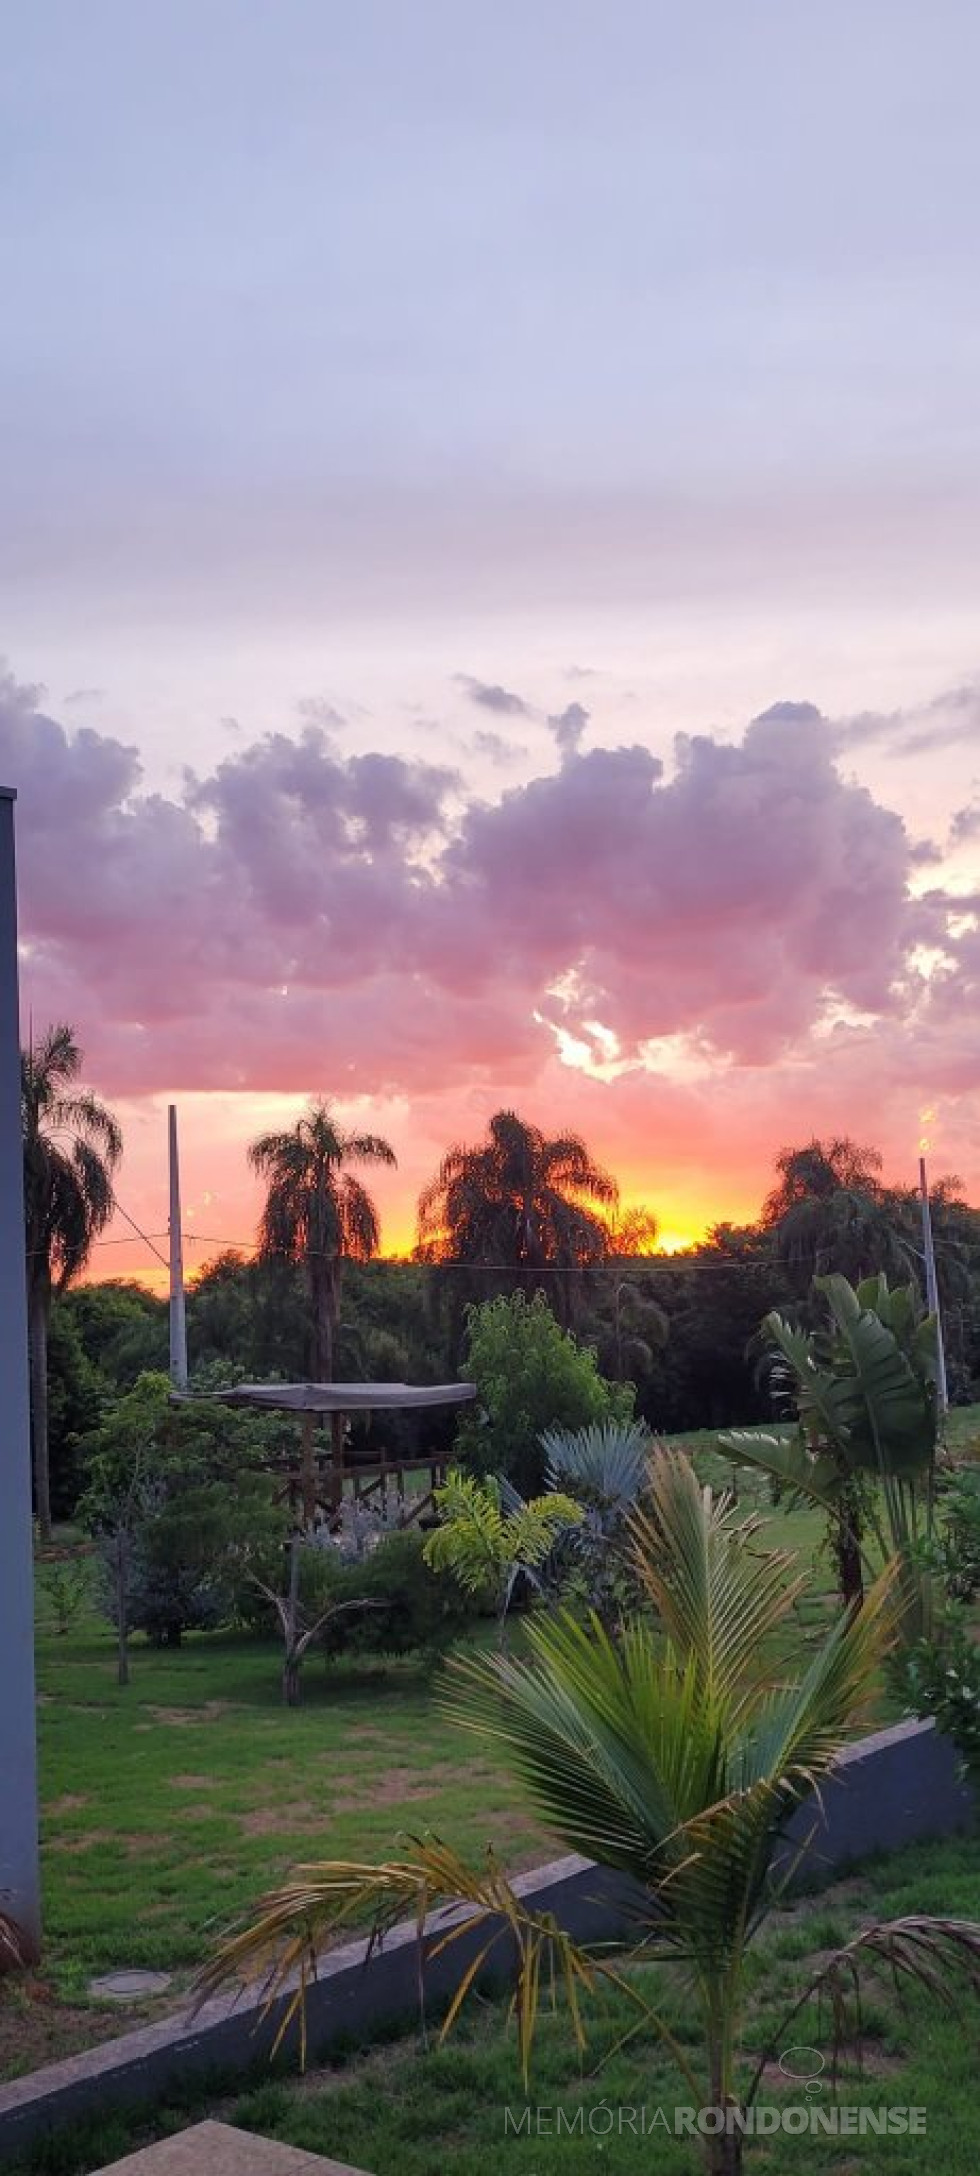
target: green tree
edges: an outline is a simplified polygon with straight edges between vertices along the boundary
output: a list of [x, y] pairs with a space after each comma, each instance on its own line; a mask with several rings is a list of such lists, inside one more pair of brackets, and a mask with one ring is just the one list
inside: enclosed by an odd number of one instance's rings
[[196, 1378], [202, 1367], [218, 1365], [241, 1368], [243, 1381], [272, 1376], [291, 1381], [303, 1375], [309, 1360], [302, 1266], [286, 1259], [248, 1260], [238, 1252], [229, 1248], [204, 1265], [191, 1282], [186, 1302], [188, 1337]]
[[764, 1203], [761, 1222], [770, 1235], [777, 1260], [789, 1270], [800, 1292], [806, 1292], [814, 1277], [838, 1271], [854, 1282], [881, 1271], [892, 1277], [908, 1276], [911, 1260], [898, 1203], [881, 1182], [881, 1154], [842, 1135], [825, 1141], [815, 1138], [802, 1147], [783, 1149], [777, 1158], [777, 1182]]
[[134, 1280], [115, 1279], [74, 1287], [58, 1302], [58, 1311], [72, 1320], [88, 1357], [110, 1394], [129, 1391], [142, 1373], [167, 1370], [169, 1339], [167, 1302]]
[[48, 1408], [50, 1485], [53, 1516], [57, 1519], [71, 1518], [82, 1484], [79, 1453], [81, 1443], [98, 1426], [106, 1391], [105, 1382], [87, 1354], [75, 1316], [62, 1301], [55, 1301], [51, 1312], [48, 1341]]
[[[108, 1615], [119, 1618], [121, 1599], [133, 1629], [143, 1629], [155, 1644], [178, 1645], [185, 1629], [210, 1629], [231, 1616], [241, 1566], [253, 1548], [285, 1540], [288, 1516], [268, 1470], [282, 1441], [280, 1425], [272, 1416], [238, 1412], [204, 1402], [172, 1405], [167, 1375], [145, 1375], [107, 1414], [86, 1447], [88, 1484], [78, 1508], [83, 1522], [104, 1541], [109, 1579], [104, 1597]], [[119, 1580], [119, 1535], [126, 1535], [126, 1585]]]
[[456, 1144], [447, 1151], [436, 1175], [420, 1196], [418, 1207], [418, 1252], [421, 1259], [437, 1263], [445, 1260], [518, 1274], [526, 1287], [529, 1272], [538, 1272], [540, 1287], [551, 1291], [559, 1312], [567, 1316], [575, 1273], [610, 1254], [609, 1224], [596, 1208], [615, 1209], [619, 1190], [613, 1177], [594, 1161], [580, 1138], [570, 1134], [549, 1138], [512, 1111], [503, 1110], [490, 1118], [487, 1142], [474, 1148]]
[[31, 1407], [36, 1511], [43, 1539], [51, 1534], [48, 1390], [48, 1331], [53, 1300], [87, 1265], [94, 1240], [110, 1219], [113, 1206], [113, 1176], [122, 1152], [121, 1132], [113, 1115], [91, 1092], [78, 1085], [83, 1059], [72, 1028], [63, 1024], [47, 1028], [40, 1042], [22, 1053], [21, 1070]]
[[264, 1260], [299, 1262], [305, 1271], [310, 1305], [313, 1379], [332, 1381], [335, 1332], [339, 1317], [342, 1266], [345, 1258], [365, 1260], [377, 1252], [380, 1236], [379, 1216], [369, 1193], [346, 1166], [353, 1162], [394, 1166], [396, 1157], [388, 1142], [376, 1135], [343, 1131], [326, 1103], [315, 1102], [293, 1128], [260, 1136], [249, 1148], [249, 1164], [266, 1183], [266, 1199], [259, 1230], [259, 1250]]
[[841, 2014], [862, 1970], [890, 1979], [904, 1970], [942, 1993], [945, 1967], [980, 1961], [980, 1929], [951, 1920], [912, 1919], [870, 1926], [822, 1962], [754, 2059], [741, 2055], [751, 1945], [780, 1889], [770, 1868], [796, 1803], [827, 1777], [865, 1715], [870, 1683], [891, 1638], [891, 1572], [879, 1578], [861, 1612], [842, 1613], [809, 1653], [798, 1676], [775, 1683], [759, 1669], [759, 1653], [783, 1624], [805, 1587], [791, 1556], [759, 1552], [734, 1512], [702, 1490], [690, 1461], [667, 1453], [653, 1462], [649, 1516], [637, 1523], [637, 1567], [656, 1617], [637, 1618], [619, 1643], [566, 1612], [531, 1619], [521, 1658], [499, 1654], [456, 1662], [460, 1689], [451, 1702], [456, 1719], [518, 1772], [549, 1833], [637, 1885], [638, 1958], [682, 1975], [698, 2006], [701, 2041], [679, 2040], [630, 1974], [574, 1944], [551, 1915], [526, 1904], [489, 1853], [485, 1870], [473, 1870], [442, 1842], [420, 1843], [389, 1864], [321, 1863], [264, 1902], [259, 1920], [224, 1943], [203, 1975], [203, 1993], [237, 1980], [283, 1986], [294, 1969], [301, 1980], [292, 2007], [299, 2010], [313, 1959], [354, 1915], [371, 1914], [376, 1936], [407, 1912], [424, 1932], [429, 1915], [447, 1905], [464, 1907], [446, 1941], [479, 1939], [442, 2026], [445, 2036], [482, 1969], [517, 1958], [516, 2017], [526, 2079], [540, 2007], [564, 1999], [579, 2047], [586, 2040], [581, 1998], [610, 1977], [636, 2006], [636, 2033], [646, 2028], [671, 2052], [695, 2108], [717, 2108], [728, 2121], [704, 2143], [713, 2176], [737, 2176], [743, 2158], [738, 2116], [755, 2100], [767, 2062], [786, 2042], [793, 2019], [816, 1988], [827, 1989], [838, 2031], [854, 2028]]
[[630, 1420], [633, 1407], [633, 1385], [608, 1383], [600, 1374], [594, 1352], [558, 1324], [544, 1294], [516, 1292], [470, 1308], [464, 1373], [477, 1384], [479, 1404], [464, 1408], [456, 1438], [459, 1456], [473, 1471], [504, 1474], [525, 1496], [539, 1492], [545, 1467], [540, 1438], [550, 1428], [580, 1429], [605, 1420]]

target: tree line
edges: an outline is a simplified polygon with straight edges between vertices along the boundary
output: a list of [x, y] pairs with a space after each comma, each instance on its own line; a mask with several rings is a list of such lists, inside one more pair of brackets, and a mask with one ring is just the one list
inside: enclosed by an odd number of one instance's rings
[[[542, 1292], [561, 1324], [592, 1350], [607, 1379], [635, 1384], [636, 1410], [661, 1430], [727, 1426], [768, 1416], [771, 1408], [756, 1341], [762, 1317], [776, 1306], [805, 1318], [812, 1278], [836, 1269], [854, 1281], [877, 1272], [922, 1283], [918, 1193], [884, 1184], [880, 1155], [844, 1136], [782, 1149], [758, 1222], [742, 1227], [720, 1224], [682, 1256], [656, 1255], [656, 1217], [646, 1208], [622, 1210], [617, 1182], [574, 1133], [550, 1137], [511, 1110], [494, 1114], [482, 1143], [452, 1145], [420, 1197], [415, 1250], [407, 1263], [382, 1259], [377, 1206], [356, 1167], [394, 1165], [394, 1150], [380, 1135], [346, 1131], [328, 1102], [313, 1102], [291, 1127], [257, 1138], [248, 1159], [266, 1189], [253, 1258], [227, 1249], [192, 1279], [186, 1302], [193, 1377], [200, 1385], [253, 1376], [439, 1381], [459, 1371], [470, 1304], [516, 1290]], [[24, 1052], [22, 1065], [27, 1278], [36, 1513], [43, 1536], [73, 1504], [75, 1450], [111, 1399], [168, 1360], [167, 1304], [132, 1280], [78, 1284], [112, 1212], [123, 1142], [114, 1114], [82, 1083], [83, 1059], [75, 1030], [60, 1023]], [[933, 1188], [933, 1217], [952, 1395], [972, 1397], [980, 1377], [980, 1215], [949, 1176]], [[388, 1448], [406, 1455], [417, 1447], [418, 1419], [386, 1415]], [[427, 1449], [452, 1420], [430, 1415], [424, 1422]]]

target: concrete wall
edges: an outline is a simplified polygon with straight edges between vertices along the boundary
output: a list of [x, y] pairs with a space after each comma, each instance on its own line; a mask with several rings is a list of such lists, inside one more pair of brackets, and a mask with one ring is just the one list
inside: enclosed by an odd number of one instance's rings
[[[47, 2131], [113, 2107], [147, 2105], [198, 2080], [240, 2075], [266, 2059], [281, 2009], [264, 2021], [259, 2006], [221, 1998], [204, 2006], [193, 2019], [172, 2017], [0, 2087], [0, 2167]], [[782, 1864], [796, 1884], [821, 1881], [858, 1858], [923, 1838], [944, 1837], [970, 1827], [976, 1811], [973, 1795], [958, 1782], [954, 1751], [930, 1723], [907, 1722], [873, 1735], [846, 1752], [818, 1807], [812, 1800], [800, 1807], [791, 1824]], [[306, 2002], [309, 2059], [419, 2018], [419, 1963], [414, 1928], [403, 1923], [368, 1960], [363, 1940], [329, 1952]], [[519, 1877], [513, 1886], [540, 1910], [549, 1911], [581, 1942], [614, 1942], [630, 1933], [630, 1886], [580, 1857], [568, 1856]], [[427, 2006], [436, 2014], [483, 1938], [467, 1934], [425, 1968]], [[445, 1913], [432, 1926], [450, 1926], [465, 1914]], [[499, 1976], [506, 1977], [510, 1960], [502, 1940]], [[284, 2060], [295, 2059], [295, 2036], [291, 2032]]]

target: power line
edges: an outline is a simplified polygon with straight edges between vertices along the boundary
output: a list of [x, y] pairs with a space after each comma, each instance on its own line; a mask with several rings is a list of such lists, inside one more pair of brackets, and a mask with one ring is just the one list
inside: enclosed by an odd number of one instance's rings
[[[391, 1257], [380, 1255], [361, 1260], [355, 1257], [341, 1257], [347, 1262], [354, 1261], [359, 1268], [374, 1269], [389, 1268], [423, 1269], [487, 1275], [541, 1277], [597, 1275], [618, 1276], [654, 1273], [675, 1273], [688, 1269], [712, 1268], [760, 1273], [779, 1266], [766, 1260], [753, 1262], [677, 1253], [663, 1256], [625, 1256], [612, 1260], [569, 1265], [557, 1264], [530, 1265], [450, 1260], [426, 1261], [403, 1256]], [[183, 1232], [185, 1243], [218, 1246], [259, 1259], [254, 1241]], [[322, 1258], [333, 1260], [337, 1256], [324, 1254]]]
[[169, 1270], [169, 1263], [167, 1257], [160, 1253], [153, 1240], [129, 1214], [119, 1201], [117, 1196], [114, 1196], [114, 1208], [132, 1228], [133, 1232], [148, 1246], [163, 1266]]

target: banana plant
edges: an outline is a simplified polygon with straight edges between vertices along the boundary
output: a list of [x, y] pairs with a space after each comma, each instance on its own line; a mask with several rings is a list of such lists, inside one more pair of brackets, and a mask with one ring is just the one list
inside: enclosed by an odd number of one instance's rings
[[938, 1429], [936, 1316], [919, 1317], [914, 1286], [890, 1288], [883, 1274], [853, 1286], [838, 1274], [814, 1280], [814, 1289], [826, 1301], [826, 1321], [817, 1331], [801, 1331], [775, 1312], [766, 1316], [761, 1332], [774, 1357], [771, 1381], [776, 1394], [795, 1407], [798, 1424], [795, 1435], [730, 1430], [718, 1437], [719, 1448], [734, 1461], [761, 1471], [823, 1508], [833, 1523], [844, 1599], [859, 1599], [863, 1585], [861, 1562], [870, 1563], [863, 1530], [866, 1521], [877, 1545], [877, 1562], [895, 1554], [901, 1567], [903, 1637], [914, 1639], [929, 1631], [932, 1612], [931, 1581], [916, 1559], [931, 1530]]
[[403, 1856], [380, 1865], [334, 1860], [298, 1868], [293, 1882], [262, 1900], [255, 1922], [225, 1940], [198, 1980], [201, 1999], [234, 1981], [262, 1988], [270, 2004], [285, 1997], [279, 2037], [303, 2010], [318, 1955], [340, 1931], [368, 1918], [376, 1940], [407, 1914], [425, 1939], [431, 1916], [449, 1905], [464, 1908], [428, 1940], [429, 1957], [468, 1944], [441, 2032], [446, 2037], [470, 1992], [492, 1971], [516, 1970], [514, 2006], [525, 2083], [533, 2060], [539, 2011], [561, 2001], [577, 2047], [587, 2044], [587, 1997], [603, 1983], [614, 1982], [633, 2004], [636, 2035], [651, 2034], [669, 2049], [696, 2109], [721, 2109], [725, 2123], [704, 2141], [709, 2176], [736, 2176], [742, 2165], [744, 2115], [758, 2094], [766, 2061], [813, 1990], [829, 1993], [835, 2032], [845, 2037], [844, 2001], [865, 1971], [918, 1976], [937, 1993], [952, 1985], [956, 1963], [980, 1963], [980, 1926], [920, 1918], [870, 1926], [800, 1986], [791, 2008], [754, 2066], [742, 2053], [748, 1952], [779, 1890], [769, 1869], [793, 1809], [826, 1778], [866, 1710], [870, 1681], [894, 1634], [894, 1568], [879, 1574], [860, 1611], [841, 1612], [792, 1682], [770, 1680], [761, 1657], [806, 1584], [789, 1553], [759, 1551], [758, 1526], [700, 1487], [689, 1461], [665, 1450], [653, 1463], [646, 1508], [633, 1522], [637, 1569], [652, 1607], [613, 1642], [596, 1618], [584, 1625], [567, 1611], [531, 1619], [521, 1657], [499, 1654], [457, 1662], [449, 1704], [460, 1726], [492, 1744], [522, 1779], [539, 1814], [566, 1846], [633, 1878], [638, 1942], [630, 1958], [684, 1977], [699, 2008], [700, 2045], [679, 2040], [636, 1975], [607, 1953], [578, 1946], [554, 1918], [520, 1897], [492, 1855], [475, 1870], [439, 1839], [414, 1839]]

